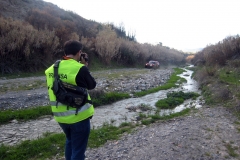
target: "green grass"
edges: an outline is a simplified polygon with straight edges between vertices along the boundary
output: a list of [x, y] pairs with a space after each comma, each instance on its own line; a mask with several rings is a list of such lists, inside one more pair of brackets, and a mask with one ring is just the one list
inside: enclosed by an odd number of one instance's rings
[[65, 135], [63, 134], [49, 134], [44, 137], [36, 139], [37, 140], [28, 140], [24, 141], [20, 144], [15, 146], [8, 146], [2, 145], [0, 148], [0, 159], [5, 160], [26, 160], [31, 158], [32, 159], [46, 159], [47, 157], [51, 157], [59, 153], [63, 154], [64, 153]]
[[145, 95], [157, 92], [161, 90], [166, 90], [177, 86], [176, 83], [179, 82], [181, 83], [186, 81], [185, 79], [178, 76], [176, 76], [182, 73], [186, 71], [185, 70], [178, 68], [174, 68], [174, 72], [170, 77], [170, 78], [167, 82], [167, 83], [161, 86], [160, 86], [153, 88], [152, 88], [148, 90], [138, 92], [134, 93], [134, 96], [137, 97], [145, 96]]
[[213, 95], [210, 89], [208, 88], [210, 87], [204, 86], [202, 88], [202, 94], [205, 100], [205, 103], [209, 105], [211, 105], [216, 104], [216, 100], [214, 100]]
[[[229, 91], [231, 97], [236, 97], [234, 98], [240, 99], [240, 91], [239, 93], [240, 85], [240, 77], [239, 68], [231, 68], [227, 66], [226, 66], [219, 68], [211, 69], [211, 67], [207, 67], [210, 68], [207, 70], [215, 70], [214, 75], [215, 76], [205, 76], [204, 79], [206, 82], [201, 86], [202, 94], [205, 100], [206, 104], [211, 105], [215, 105], [221, 103], [221, 105], [227, 105], [231, 99], [232, 98], [226, 98], [225, 94]], [[203, 68], [199, 68], [199, 72], [201, 69]]]
[[[156, 121], [163, 120], [167, 120], [178, 117], [186, 115], [190, 113], [191, 109], [187, 108], [181, 111], [182, 112], [173, 113], [169, 115], [161, 116], [157, 114], [148, 116], [151, 118], [145, 118], [142, 120], [142, 124], [147, 125], [152, 124], [150, 123], [155, 123]], [[142, 117], [144, 117], [143, 115]]]
[[110, 104], [117, 101], [128, 98], [130, 98], [130, 95], [126, 93], [108, 92], [110, 93], [105, 93], [105, 94], [99, 97], [92, 99], [93, 103], [95, 107], [103, 105]]
[[[59, 154], [59, 156], [63, 156], [64, 151], [65, 137], [63, 133], [54, 134], [46, 133], [44, 136], [35, 140], [26, 140], [15, 146], [11, 146], [1, 145], [0, 148], [0, 159], [7, 160], [20, 160], [35, 159], [33, 160], [40, 159], [45, 159], [50, 158]], [[88, 143], [88, 147], [95, 148], [103, 145], [109, 140], [116, 140], [121, 137], [123, 133], [128, 133], [132, 132], [137, 125], [130, 123], [124, 122], [118, 127], [113, 126], [109, 124], [105, 124], [101, 127], [96, 129], [91, 130]], [[142, 124], [147, 125], [155, 122], [159, 120], [168, 120], [177, 117], [185, 115], [189, 113], [191, 109], [185, 109], [185, 110], [165, 116], [153, 115], [145, 116], [141, 116], [142, 120]], [[147, 119], [151, 118], [151, 120]]]
[[218, 71], [220, 72], [218, 73], [219, 75], [220, 80], [229, 84], [240, 84], [240, 74], [234, 69], [224, 68]]
[[115, 140], [119, 139], [119, 136], [126, 132], [128, 133], [135, 127], [130, 123], [122, 123], [124, 124], [119, 127], [117, 127], [109, 124], [105, 124], [99, 129], [95, 129], [91, 130], [91, 132], [89, 138], [88, 147], [93, 148], [99, 147], [100, 146], [104, 144], [109, 140]]
[[179, 92], [175, 92], [167, 93], [167, 98], [159, 100], [156, 102], [155, 106], [159, 108], [160, 109], [172, 109], [181, 104], [186, 100], [191, 98], [195, 99], [199, 96], [201, 96], [198, 93], [190, 92], [185, 93], [181, 91]]
[[38, 107], [32, 108], [17, 110], [10, 110], [0, 111], [0, 124], [3, 124], [8, 122], [14, 119], [18, 120], [19, 121], [23, 120], [24, 121], [32, 119], [35, 119], [41, 116], [46, 115], [52, 115], [51, 107], [49, 106], [42, 106]]
[[231, 157], [238, 157], [239, 155], [234, 151], [238, 149], [239, 148], [233, 148], [231, 144], [227, 144], [225, 145], [226, 147], [228, 152]]

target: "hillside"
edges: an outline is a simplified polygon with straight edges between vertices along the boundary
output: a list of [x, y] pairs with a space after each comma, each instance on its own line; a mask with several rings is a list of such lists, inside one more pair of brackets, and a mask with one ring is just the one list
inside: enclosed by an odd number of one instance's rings
[[51, 3], [40, 0], [0, 0], [0, 27], [1, 31], [0, 36], [0, 68], [2, 75], [23, 72], [34, 72], [45, 69], [64, 54], [62, 47], [65, 41], [72, 39], [80, 41], [84, 47], [82, 50], [88, 54], [90, 59], [89, 66], [92, 67], [99, 68], [99, 66], [123, 66], [134, 67], [139, 65], [142, 66], [149, 60], [158, 60], [162, 65], [171, 64], [180, 64], [185, 62], [186, 55], [181, 51], [180, 51], [159, 45], [146, 44], [141, 44], [136, 41], [135, 34], [127, 35], [124, 26], [114, 26], [112, 23], [104, 24], [88, 20], [71, 11], [66, 11]]
[[[42, 0], [0, 0], [1, 5], [0, 6], [0, 15], [7, 18], [11, 18], [15, 19], [22, 20], [24, 21], [28, 14], [32, 9], [37, 9], [42, 10], [47, 7], [49, 7], [53, 9], [58, 11], [58, 13], [63, 15], [65, 12], [66, 11], [60, 8], [56, 5], [49, 2], [46, 2]], [[89, 21], [83, 18], [82, 18], [83, 21]]]
[[[50, 8], [56, 12], [57, 12], [58, 16], [63, 17], [65, 16], [67, 11], [64, 11], [66, 10], [60, 8], [56, 5], [49, 2], [46, 2], [42, 0], [0, 0], [1, 5], [0, 6], [0, 15], [6, 18], [10, 18], [19, 20], [24, 21], [26, 21], [26, 19], [34, 8], [35, 9], [43, 10], [47, 8]], [[81, 20], [81, 21], [89, 27], [93, 24], [91, 23], [97, 23], [88, 20], [84, 18], [79, 15], [77, 15]]]
[[30, 11], [34, 8], [42, 9], [47, 6], [53, 7], [58, 9], [59, 8], [55, 5], [51, 3], [45, 2], [41, 0], [0, 0], [1, 5], [0, 6], [0, 14], [4, 17], [9, 17], [15, 19], [24, 20], [26, 17], [29, 11]]

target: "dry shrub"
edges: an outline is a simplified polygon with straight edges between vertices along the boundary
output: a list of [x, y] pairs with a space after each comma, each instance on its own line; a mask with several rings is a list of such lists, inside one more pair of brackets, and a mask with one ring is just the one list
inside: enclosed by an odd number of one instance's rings
[[216, 66], [214, 67], [204, 67], [200, 70], [197, 71], [194, 77], [199, 83], [201, 87], [202, 86], [209, 84], [212, 81], [213, 77], [216, 73], [218, 69], [218, 67]]
[[233, 68], [240, 68], [240, 59], [236, 59], [234, 60], [229, 60], [227, 61], [227, 65]]
[[88, 48], [89, 51], [94, 51], [95, 49], [95, 44], [96, 40], [92, 37], [93, 38], [83, 37], [82, 35], [81, 39], [81, 43], [85, 46], [84, 47]]
[[223, 102], [231, 99], [233, 95], [232, 94], [231, 92], [226, 85], [219, 83], [213, 83], [215, 84], [211, 85], [210, 89], [213, 94], [213, 99], [217, 102]]
[[9, 19], [5, 19], [0, 16], [0, 28], [1, 32], [0, 37], [0, 65], [2, 73], [10, 73], [16, 71], [33, 71], [37, 70], [41, 68], [45, 65], [45, 60], [51, 60], [55, 51], [59, 44], [59, 39], [55, 35], [55, 31], [43, 30], [37, 30], [27, 23], [20, 21]]
[[143, 55], [145, 55], [141, 49], [141, 46], [137, 43], [135, 42], [122, 39], [119, 50], [119, 52], [114, 58], [116, 61], [126, 65], [142, 64], [146, 63], [145, 62], [146, 57]]
[[206, 64], [210, 66], [219, 65], [221, 66], [226, 65], [227, 60], [235, 58], [240, 56], [240, 39], [239, 35], [235, 35], [237, 36], [230, 36], [226, 38], [214, 45], [211, 45], [213, 44], [207, 46], [201, 51], [197, 53], [193, 60], [194, 64], [197, 62], [201, 61], [202, 62], [206, 62]]
[[208, 72], [207, 74], [206, 70], [202, 69], [202, 70], [197, 71], [194, 77], [199, 83], [200, 86], [203, 86], [208, 84], [210, 80], [208, 76]]
[[208, 76], [214, 76], [216, 73], [218, 69], [218, 67], [216, 66], [212, 66], [214, 67], [204, 67], [204, 70], [207, 72]]
[[98, 53], [105, 63], [110, 64], [110, 63], [112, 59], [118, 52], [120, 47], [121, 41], [121, 39], [116, 37], [118, 36], [117, 35], [115, 31], [110, 28], [111, 27], [106, 26], [104, 29], [99, 32], [96, 38], [96, 49]]

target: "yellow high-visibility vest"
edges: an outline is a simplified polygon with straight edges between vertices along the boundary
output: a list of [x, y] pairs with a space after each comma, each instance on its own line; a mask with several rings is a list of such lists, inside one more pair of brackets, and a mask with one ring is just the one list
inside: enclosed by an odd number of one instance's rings
[[[53, 92], [52, 88], [54, 79], [54, 71], [53, 64], [52, 66], [48, 68], [45, 72], [47, 81], [48, 91], [51, 106], [54, 117], [55, 120], [60, 123], [72, 124], [81, 121], [90, 117], [93, 116], [94, 112], [94, 108], [92, 104], [88, 103], [86, 103], [80, 110], [79, 108], [78, 114], [75, 115], [76, 111], [76, 108], [70, 107], [67, 110], [67, 106], [63, 104], [59, 103], [58, 102], [58, 106], [56, 106], [56, 97]], [[75, 79], [78, 72], [82, 66], [85, 66], [83, 64], [79, 63], [73, 59], [70, 59], [66, 60], [62, 60], [59, 65], [58, 74], [61, 80], [64, 82], [76, 85]], [[88, 96], [88, 100], [90, 101], [91, 99], [89, 93]]]

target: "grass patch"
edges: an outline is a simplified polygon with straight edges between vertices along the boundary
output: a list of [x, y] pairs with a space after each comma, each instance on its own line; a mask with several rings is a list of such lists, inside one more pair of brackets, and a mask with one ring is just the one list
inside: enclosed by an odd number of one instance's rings
[[228, 153], [231, 157], [238, 157], [239, 155], [234, 151], [237, 150], [237, 148], [233, 148], [231, 144], [227, 144], [224, 146], [226, 146]]
[[221, 103], [221, 104], [225, 104], [229, 101], [231, 101], [232, 97], [234, 97], [238, 99], [240, 98], [239, 89], [240, 91], [240, 73], [239, 68], [234, 67], [230, 67], [230, 65], [226, 66], [220, 67], [215, 66], [199, 67], [195, 77], [196, 79], [199, 83], [202, 90], [202, 93], [205, 100], [206, 104], [213, 105]]
[[178, 117], [186, 115], [190, 113], [191, 109], [187, 108], [181, 111], [182, 112], [173, 113], [169, 115], [161, 116], [157, 114], [153, 115], [151, 115], [147, 117], [141, 116], [145, 118], [144, 119], [140, 121], [143, 123], [141, 124], [148, 125], [152, 123], [154, 123], [159, 120], [167, 120]]
[[31, 158], [32, 159], [45, 159], [49, 157], [53, 156], [59, 153], [64, 153], [65, 135], [63, 134], [50, 134], [36, 140], [28, 140], [24, 141], [20, 144], [15, 146], [9, 146], [1, 145], [0, 150], [0, 159], [9, 160], [26, 160]]
[[92, 99], [93, 103], [95, 107], [103, 105], [110, 104], [117, 101], [128, 98], [130, 98], [130, 95], [126, 93], [108, 92], [110, 93], [106, 93], [101, 96], [97, 98]]
[[155, 87], [156, 88], [151, 88], [151, 89], [139, 92], [134, 93], [134, 96], [137, 97], [145, 96], [145, 95], [157, 92], [161, 90], [165, 90], [178, 86], [175, 84], [179, 81], [181, 83], [186, 81], [185, 79], [178, 76], [177, 75], [182, 73], [186, 71], [183, 69], [178, 68], [174, 68], [174, 72], [170, 77], [170, 78], [167, 82], [167, 83], [161, 86]]
[[[18, 145], [14, 146], [10, 146], [2, 145], [0, 147], [0, 159], [8, 160], [39, 159], [46, 159], [61, 153], [60, 156], [63, 156], [64, 150], [65, 139], [65, 135], [63, 133], [55, 134], [50, 134], [46, 133], [44, 137], [36, 139], [37, 140], [28, 140], [24, 141]], [[109, 140], [115, 140], [119, 138], [122, 133], [128, 132], [128, 133], [135, 127], [130, 123], [124, 123], [118, 127], [113, 126], [108, 124], [104, 124], [101, 128], [91, 130], [88, 143], [88, 147], [93, 148], [99, 147], [100, 146], [104, 144]]]
[[228, 68], [224, 68], [220, 70], [218, 71], [220, 72], [218, 72], [220, 80], [229, 84], [240, 84], [240, 74], [234, 69]]
[[105, 124], [99, 129], [95, 129], [91, 130], [91, 132], [89, 138], [88, 147], [93, 148], [99, 147], [100, 146], [104, 144], [109, 140], [115, 140], [119, 139], [119, 136], [126, 132], [128, 133], [135, 127], [130, 123], [124, 123], [119, 127], [117, 127], [109, 124]]
[[3, 124], [8, 122], [14, 119], [18, 120], [22, 120], [24, 121], [32, 119], [35, 119], [41, 116], [46, 115], [50, 115], [52, 114], [51, 107], [49, 106], [41, 106], [39, 107], [31, 108], [19, 110], [10, 110], [0, 111], [0, 124]]
[[199, 96], [201, 96], [198, 93], [190, 92], [185, 93], [181, 91], [179, 92], [175, 92], [167, 93], [167, 98], [159, 100], [156, 102], [155, 106], [159, 108], [160, 109], [172, 109], [181, 104], [186, 100], [191, 98], [195, 99]]
[[210, 89], [208, 88], [210, 87], [204, 86], [202, 88], [202, 94], [205, 100], [205, 103], [211, 105], [209, 104], [213, 105], [211, 104], [216, 104], [216, 101], [215, 101], [212, 93]]

